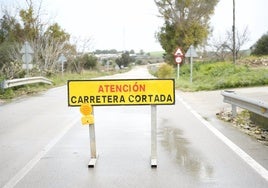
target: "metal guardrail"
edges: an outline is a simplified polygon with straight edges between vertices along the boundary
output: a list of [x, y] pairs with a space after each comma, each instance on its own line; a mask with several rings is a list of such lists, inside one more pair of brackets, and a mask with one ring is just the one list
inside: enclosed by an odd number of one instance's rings
[[1, 84], [0, 86], [3, 90], [4, 89], [17, 86], [30, 84], [39, 83], [43, 83], [50, 84], [51, 86], [52, 82], [52, 81], [44, 77], [30, 77], [28, 78], [24, 78], [8, 80], [4, 80]]
[[235, 92], [231, 91], [224, 91], [220, 94], [224, 97], [223, 101], [232, 105], [232, 115], [234, 118], [237, 114], [236, 108], [239, 107], [250, 111], [254, 113], [262, 116], [268, 118], [268, 103], [250, 98], [242, 96], [237, 95]]

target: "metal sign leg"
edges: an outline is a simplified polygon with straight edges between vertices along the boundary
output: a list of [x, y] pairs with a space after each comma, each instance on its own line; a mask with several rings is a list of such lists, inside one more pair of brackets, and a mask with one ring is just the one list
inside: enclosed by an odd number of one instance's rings
[[152, 168], [156, 168], [157, 166], [157, 110], [156, 105], [151, 105], [151, 166]]
[[89, 168], [94, 168], [94, 167], [96, 164], [97, 160], [96, 145], [95, 132], [95, 128], [94, 124], [90, 125], [89, 124], [89, 129], [90, 141], [91, 157], [91, 158], [88, 165]]

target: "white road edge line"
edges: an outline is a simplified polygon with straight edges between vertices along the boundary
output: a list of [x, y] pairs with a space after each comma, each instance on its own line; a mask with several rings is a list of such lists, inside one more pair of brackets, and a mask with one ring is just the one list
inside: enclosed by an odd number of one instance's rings
[[207, 121], [200, 116], [197, 112], [192, 109], [190, 105], [189, 105], [178, 95], [176, 95], [176, 96], [183, 105], [190, 110], [193, 115], [199, 120], [213, 133], [222, 141], [232, 150], [241, 158], [250, 166], [260, 175], [267, 181], [268, 181], [268, 171], [250, 156], [244, 151], [225, 136], [219, 131], [215, 128]]
[[13, 188], [20, 180], [24, 178], [33, 167], [39, 162], [42, 157], [46, 155], [51, 148], [68, 132], [74, 124], [78, 122], [79, 120], [80, 119], [76, 118], [73, 120], [52, 140], [33, 158], [17, 173], [2, 187], [5, 188]]

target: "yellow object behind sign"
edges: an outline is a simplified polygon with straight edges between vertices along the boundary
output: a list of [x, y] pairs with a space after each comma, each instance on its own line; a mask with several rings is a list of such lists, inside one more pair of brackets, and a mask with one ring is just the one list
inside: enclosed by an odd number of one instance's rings
[[94, 124], [94, 117], [91, 113], [91, 115], [87, 115], [82, 117], [81, 119], [82, 125], [90, 124], [88, 125]]
[[84, 115], [90, 115], [91, 114], [93, 110], [92, 111], [92, 106], [89, 104], [81, 104], [80, 108], [80, 112]]
[[94, 124], [94, 116], [91, 114], [93, 110], [92, 106], [90, 104], [86, 103], [87, 104], [81, 104], [80, 109], [81, 114], [83, 115], [81, 119], [82, 125], [83, 125], [90, 124], [88, 125]]

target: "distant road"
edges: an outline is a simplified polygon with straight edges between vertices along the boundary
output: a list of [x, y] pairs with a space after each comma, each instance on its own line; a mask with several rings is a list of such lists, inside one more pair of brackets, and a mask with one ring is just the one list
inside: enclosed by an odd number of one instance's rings
[[[81, 115], [78, 108], [67, 106], [67, 88], [65, 86], [52, 89], [48, 91], [34, 96], [22, 98], [0, 106], [0, 187], [34, 188], [85, 187], [111, 188], [128, 187], [152, 187], [156, 188], [169, 187], [249, 187], [268, 188], [267, 161], [267, 147], [256, 142], [233, 128], [218, 121], [214, 118], [213, 113], [223, 106], [225, 106], [219, 92], [184, 93], [179, 91], [176, 92], [176, 104], [171, 106], [157, 106], [158, 137], [158, 166], [155, 170], [150, 167], [150, 139], [151, 131], [150, 127], [151, 115], [150, 106], [118, 106], [94, 107], [96, 133], [97, 151], [99, 155], [96, 167], [89, 170], [87, 166], [90, 156], [88, 126], [82, 126], [80, 121]], [[145, 66], [137, 67], [127, 73], [101, 78], [102, 79], [131, 79], [152, 78]]]

